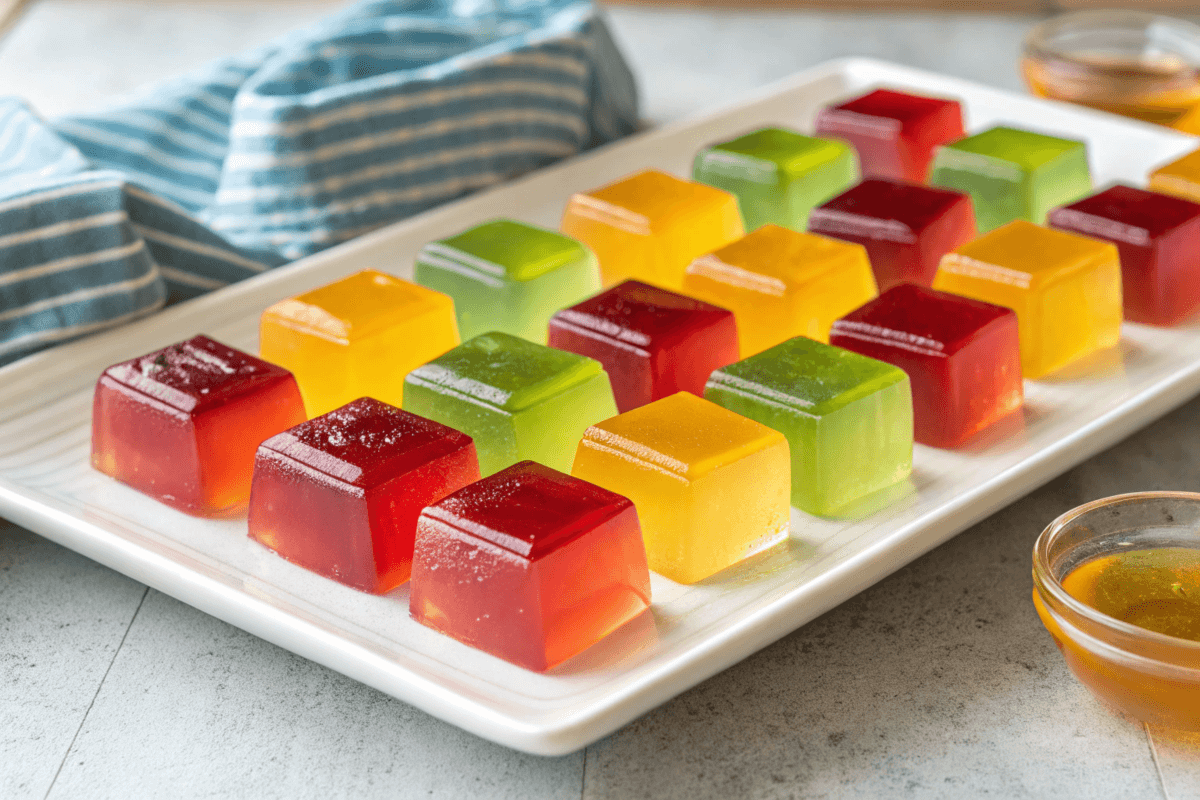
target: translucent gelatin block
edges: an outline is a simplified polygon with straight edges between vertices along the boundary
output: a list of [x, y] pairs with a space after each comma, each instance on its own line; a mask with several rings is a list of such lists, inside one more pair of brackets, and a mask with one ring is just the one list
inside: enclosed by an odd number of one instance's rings
[[578, 447], [572, 474], [630, 498], [637, 507], [651, 570], [679, 583], [695, 583], [786, 539], [789, 532], [790, 457], [787, 441], [780, 432], [684, 391], [589, 427]]
[[1122, 319], [1121, 270], [1115, 245], [1018, 220], [958, 248], [943, 258], [932, 288], [1011, 308], [1016, 312], [1020, 331], [1021, 365], [1026, 378], [1035, 378], [1047, 375], [1091, 353], [1118, 344]]
[[531, 461], [524, 461], [467, 487], [423, 510], [418, 526], [410, 594], [410, 613], [415, 620], [462, 642], [529, 669], [545, 671], [591, 646], [648, 608], [651, 598], [650, 578], [636, 510], [628, 499]]
[[969, 194], [972, 198], [979, 232], [987, 232], [1018, 219], [1042, 224], [1052, 208], [1074, 201], [1091, 193], [1092, 187], [1085, 143], [1001, 126], [941, 147], [936, 154], [928, 183]]
[[574, 195], [569, 202], [562, 221], [562, 232], [586, 244], [598, 257], [604, 286], [612, 285], [631, 278], [674, 290], [679, 288], [685, 268], [693, 259], [739, 238], [744, 231], [736, 199], [731, 194], [700, 183], [685, 180], [654, 170], [647, 170], [593, 191]]
[[736, 195], [746, 230], [752, 231], [766, 224], [774, 224], [800, 231], [804, 230], [810, 210], [854, 183], [858, 177], [858, 163], [853, 148], [842, 141], [809, 137], [788, 129], [766, 128], [702, 149], [694, 159], [693, 174], [694, 179]]
[[866, 249], [859, 245], [768, 224], [738, 241], [694, 261], [688, 268], [681, 291], [735, 312], [741, 357], [747, 357], [800, 334], [824, 342], [833, 321], [876, 296], [877, 290]]
[[913, 407], [908, 375], [896, 366], [799, 336], [754, 356], [715, 371], [709, 379], [704, 398], [785, 434], [791, 453], [791, 503], [799, 509], [820, 516], [831, 516], [869, 495], [903, 481], [912, 471], [913, 431]]
[[287, 560], [358, 590], [384, 594], [409, 579], [417, 521], [422, 509], [480, 478], [478, 461], [472, 440], [465, 434], [370, 398], [363, 398], [270, 438], [258, 448], [249, 511], [249, 535]]
[[598, 361], [502, 333], [490, 333], [476, 337], [407, 375], [403, 408], [469, 434], [475, 441], [482, 475], [489, 475], [524, 459], [534, 460], [556, 469], [568, 470], [576, 444], [587, 427], [617, 413], [609, 378]]
[[1193, 315], [1200, 306], [1200, 204], [1131, 187], [1119, 185], [1052, 212], [1048, 221], [1051, 227], [1114, 243], [1118, 247], [1123, 283], [1124, 317], [1132, 321], [1157, 325], [1173, 325]]
[[681, 391], [703, 394], [705, 382], [713, 370], [739, 359], [737, 328], [733, 313], [705, 302], [634, 281], [627, 281], [579, 304], [558, 312], [549, 323], [549, 345], [598, 360], [611, 380], [618, 411], [623, 412]]
[[867, 250], [880, 292], [905, 281], [927, 286], [931, 284], [942, 256], [976, 236], [974, 213], [970, 198], [961, 193], [888, 179], [868, 179], [814, 210], [809, 219], [810, 232], [862, 244]]
[[415, 261], [415, 280], [422, 285], [453, 297], [460, 334], [465, 339], [491, 331], [510, 333], [544, 345], [548, 320], [555, 311], [580, 300], [600, 289], [600, 274], [595, 256], [579, 242], [559, 233], [511, 220], [497, 220], [479, 225], [455, 236], [425, 245]]
[[848, 140], [856, 147], [861, 163], [863, 176], [925, 181], [935, 147], [961, 138], [964, 134], [961, 108], [957, 101], [915, 95], [884, 89], [879, 89], [843, 103], [824, 109], [817, 115], [816, 134]]
[[261, 316], [260, 351], [263, 358], [288, 368], [296, 375], [310, 417], [320, 415], [360, 397], [369, 396], [398, 406], [402, 402], [403, 380], [406, 373], [460, 343], [451, 299], [442, 293], [372, 270], [364, 270], [341, 280], [271, 306]]
[[1148, 189], [1158, 192], [1200, 203], [1200, 148], [1151, 172], [1148, 181]]
[[830, 343], [902, 368], [911, 379], [916, 441], [933, 447], [951, 448], [1023, 406], [1023, 388], [1017, 316], [1011, 309], [910, 284], [901, 284], [833, 324]]
[[110, 367], [101, 375], [94, 391], [91, 464], [97, 469], [162, 502], [193, 515], [211, 516], [243, 506], [250, 493], [255, 451], [260, 442], [307, 419], [294, 377], [286, 370], [201, 335], [191, 339]]

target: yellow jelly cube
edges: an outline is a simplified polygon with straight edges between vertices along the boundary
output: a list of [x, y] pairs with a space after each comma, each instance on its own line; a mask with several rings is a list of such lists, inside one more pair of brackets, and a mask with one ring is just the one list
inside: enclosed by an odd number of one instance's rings
[[569, 202], [562, 221], [562, 232], [586, 244], [598, 257], [603, 283], [607, 286], [634, 279], [674, 290], [679, 288], [685, 268], [695, 258], [737, 239], [744, 232], [736, 198], [719, 189], [652, 170], [648, 170], [592, 191], [574, 195]]
[[308, 415], [314, 418], [365, 395], [396, 406], [401, 404], [404, 379], [409, 372], [460, 344], [452, 299], [442, 293], [372, 270], [365, 270], [309, 292], [277, 303], [262, 314], [260, 331], [260, 352], [264, 359], [289, 369], [297, 379]]
[[1030, 378], [1042, 377], [1088, 354], [1118, 344], [1122, 319], [1122, 282], [1117, 248], [1111, 243], [1046, 228], [1024, 221], [1014, 221], [962, 246], [942, 258], [932, 288], [1012, 308], [1017, 314], [1023, 376]]
[[1151, 172], [1147, 189], [1200, 203], [1200, 148]]
[[638, 511], [650, 568], [672, 580], [690, 585], [786, 539], [789, 532], [790, 455], [787, 440], [780, 432], [683, 391], [596, 424], [587, 430], [576, 452], [572, 475], [630, 498]]
[[733, 311], [737, 322], [741, 358], [746, 358], [800, 335], [827, 343], [832, 322], [877, 297], [878, 291], [867, 253], [864, 246], [767, 224], [747, 236], [691, 263], [682, 284], [682, 292]]

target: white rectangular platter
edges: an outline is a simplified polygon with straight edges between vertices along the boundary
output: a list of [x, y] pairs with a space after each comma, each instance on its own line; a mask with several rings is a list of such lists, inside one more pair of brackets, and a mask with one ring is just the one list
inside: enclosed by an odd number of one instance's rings
[[878, 84], [961, 99], [972, 131], [1001, 122], [1087, 140], [1097, 185], [1119, 180], [1143, 185], [1148, 169], [1195, 147], [1195, 140], [1163, 129], [884, 63], [851, 58], [806, 71], [727, 111], [646, 133], [402, 223], [111, 332], [37, 355], [0, 370], [0, 515], [239, 627], [381, 690], [481, 736], [514, 748], [551, 756], [578, 749], [797, 628], [1001, 507], [1200, 392], [1200, 326], [1163, 330], [1126, 324], [1121, 347], [1052, 380], [1028, 382], [1024, 417], [956, 452], [917, 447], [911, 492], [880, 512], [855, 522], [820, 521], [794, 511], [791, 541], [699, 584], [687, 587], [653, 576], [653, 610], [547, 675], [533, 674], [441, 636], [409, 620], [406, 586], [383, 598], [360, 594], [291, 565], [247, 538], [245, 519], [215, 521], [190, 519], [89, 469], [90, 401], [94, 382], [103, 367], [201, 332], [254, 353], [258, 315], [270, 303], [369, 266], [407, 276], [421, 244], [490, 218], [507, 215], [555, 228], [567, 197], [650, 165], [686, 176], [695, 150], [709, 142], [772, 123], [809, 130], [818, 108]]

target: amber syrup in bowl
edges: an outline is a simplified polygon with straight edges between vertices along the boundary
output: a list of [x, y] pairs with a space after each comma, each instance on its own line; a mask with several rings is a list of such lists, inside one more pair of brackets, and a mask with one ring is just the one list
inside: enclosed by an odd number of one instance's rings
[[1163, 125], [1181, 125], [1190, 111], [1200, 105], [1200, 26], [1173, 18], [1136, 11], [1083, 11], [1061, 15], [1036, 26], [1026, 37], [1020, 68], [1032, 94], [1078, 104]]
[[1128, 715], [1159, 728], [1178, 731], [1200, 732], [1200, 493], [1150, 492], [1109, 497], [1077, 508], [1056, 519], [1038, 538], [1033, 555], [1034, 603], [1041, 620], [1054, 639], [1074, 675], [1099, 699]]

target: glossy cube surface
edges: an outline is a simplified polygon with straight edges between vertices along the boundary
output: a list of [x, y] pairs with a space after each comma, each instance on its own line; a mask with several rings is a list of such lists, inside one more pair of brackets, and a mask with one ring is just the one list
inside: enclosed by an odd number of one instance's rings
[[409, 371], [459, 344], [452, 299], [436, 291], [372, 270], [362, 270], [343, 279], [273, 305], [263, 313], [260, 328], [260, 352], [263, 358], [291, 370], [296, 375], [309, 416], [318, 416], [365, 395], [396, 405], [401, 404], [404, 376]]
[[786, 539], [789, 532], [790, 459], [787, 441], [780, 432], [684, 391], [589, 427], [578, 447], [572, 474], [630, 498], [638, 509], [650, 569], [678, 583], [695, 583]]
[[881, 294], [878, 298], [833, 324], [830, 343], [904, 369], [912, 382], [915, 441], [935, 447], [951, 448], [1023, 406], [1023, 390], [1017, 317], [1011, 309], [905, 283]]
[[824, 109], [817, 115], [816, 130], [818, 135], [840, 138], [851, 142], [858, 152], [863, 176], [925, 181], [935, 147], [961, 138], [964, 134], [961, 109], [957, 101], [909, 94], [886, 89], [878, 89], [838, 105]]
[[978, 232], [985, 233], [1014, 220], [1022, 220], [1042, 224], [1053, 208], [1079, 199], [1091, 193], [1092, 187], [1085, 143], [1008, 127], [999, 126], [941, 147], [935, 156], [929, 179], [930, 184], [969, 194], [973, 201]]
[[650, 579], [636, 511], [629, 499], [527, 460], [473, 484], [424, 509], [418, 524], [410, 597], [410, 615], [419, 622], [467, 644], [532, 670], [545, 671], [591, 646], [650, 606]]
[[576, 444], [587, 427], [617, 413], [609, 378], [598, 361], [500, 332], [478, 336], [408, 374], [403, 408], [468, 434], [475, 442], [482, 474], [489, 475], [522, 460], [533, 460], [555, 469], [569, 470]]
[[1016, 221], [960, 247], [943, 258], [932, 288], [1011, 308], [1016, 312], [1020, 331], [1021, 363], [1025, 378], [1040, 378], [1092, 353], [1118, 344], [1122, 319], [1122, 281], [1117, 249], [1112, 243]]
[[363, 398], [267, 439], [258, 449], [249, 510], [249, 535], [287, 560], [358, 590], [384, 594], [409, 579], [417, 520], [422, 509], [481, 477], [473, 443], [467, 435], [370, 398]]
[[555, 311], [582, 299], [600, 289], [600, 276], [595, 256], [579, 242], [556, 232], [512, 220], [495, 220], [472, 228], [450, 238], [428, 244], [419, 252], [415, 264], [415, 279], [419, 284], [449, 295], [454, 301], [460, 335], [465, 339], [491, 331], [505, 332], [545, 344], [547, 322]]
[[603, 283], [606, 287], [632, 278], [676, 291], [679, 287], [685, 270], [693, 259], [739, 238], [744, 232], [736, 198], [731, 194], [697, 182], [680, 179], [659, 171], [647, 170], [592, 191], [574, 195], [569, 202], [562, 221], [562, 231], [589, 247], [598, 258]]
[[879, 289], [883, 291], [899, 283], [910, 282], [927, 286], [931, 284], [942, 256], [975, 237], [975, 219], [970, 197], [960, 193], [891, 179], [868, 179], [812, 211], [809, 220], [810, 232], [861, 244], [867, 250]]
[[687, 270], [682, 289], [683, 293], [731, 310], [736, 316], [741, 357], [745, 358], [798, 335], [826, 342], [832, 321], [876, 296], [877, 290], [867, 251], [860, 245], [768, 224], [738, 241], [694, 261]]
[[1052, 212], [1049, 219], [1050, 227], [1110, 242], [1116, 245], [1119, 253], [1123, 284], [1124, 315], [1127, 320], [1156, 325], [1172, 325], [1192, 316], [1200, 306], [1200, 205], [1187, 200], [1131, 187], [1118, 185]]
[[736, 196], [746, 231], [753, 231], [765, 224], [774, 224], [800, 231], [804, 230], [810, 210], [853, 184], [858, 178], [857, 158], [852, 147], [843, 141], [805, 136], [795, 131], [779, 128], [765, 128], [700, 150], [693, 162], [693, 175], [695, 180], [724, 190]]
[[707, 384], [704, 398], [785, 434], [791, 454], [791, 505], [818, 516], [831, 516], [862, 498], [903, 481], [912, 471], [913, 429], [912, 395], [907, 374], [896, 366], [798, 336], [761, 353], [713, 372]]
[[286, 370], [201, 335], [105, 369], [94, 392], [91, 464], [97, 469], [174, 508], [198, 516], [215, 515], [244, 505], [250, 493], [255, 451], [260, 442], [307, 419], [294, 377]]
[[1148, 189], [1157, 192], [1200, 203], [1200, 148], [1151, 171], [1148, 180]]
[[598, 360], [610, 377], [618, 411], [623, 412], [684, 390], [702, 396], [706, 379], [713, 370], [739, 359], [737, 327], [733, 313], [696, 299], [635, 281], [627, 281], [579, 304], [558, 312], [549, 323], [549, 345]]

